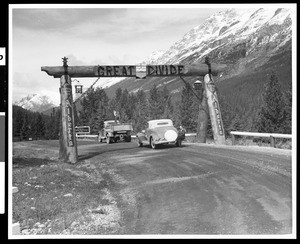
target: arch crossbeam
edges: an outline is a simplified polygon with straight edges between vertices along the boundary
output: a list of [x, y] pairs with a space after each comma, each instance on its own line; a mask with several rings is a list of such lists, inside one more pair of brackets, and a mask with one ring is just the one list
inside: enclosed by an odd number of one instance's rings
[[[144, 66], [143, 72], [145, 77], [166, 76], [204, 76], [210, 72], [214, 77], [219, 73], [225, 70], [226, 65], [222, 64], [210, 64], [210, 70], [208, 65], [204, 63], [199, 64], [185, 65], [148, 65]], [[85, 77], [135, 77], [139, 78], [141, 76], [137, 73], [140, 73], [139, 66], [131, 65], [99, 65], [95, 66], [67, 66], [67, 72], [69, 76], [74, 78]], [[65, 68], [61, 66], [44, 66], [40, 69], [45, 72], [49, 75], [55, 78], [59, 78], [65, 74]]]

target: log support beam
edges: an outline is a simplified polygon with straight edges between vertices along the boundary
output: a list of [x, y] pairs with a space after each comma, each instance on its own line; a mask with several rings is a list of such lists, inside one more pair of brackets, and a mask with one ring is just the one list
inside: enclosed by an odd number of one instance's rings
[[65, 74], [62, 75], [60, 79], [61, 114], [60, 144], [59, 159], [65, 162], [74, 164], [78, 162], [78, 156], [76, 136], [75, 132], [74, 115], [73, 101], [72, 92], [71, 78], [68, 74], [68, 67], [66, 63], [66, 59], [64, 59], [64, 64]]

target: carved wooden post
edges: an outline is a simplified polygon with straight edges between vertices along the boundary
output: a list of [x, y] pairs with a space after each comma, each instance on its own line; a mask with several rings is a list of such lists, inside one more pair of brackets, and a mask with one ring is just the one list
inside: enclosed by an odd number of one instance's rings
[[211, 78], [211, 74], [206, 74], [204, 77], [204, 87], [207, 100], [212, 127], [214, 139], [215, 143], [221, 145], [225, 145], [225, 136], [223, 124], [219, 104], [215, 87], [215, 84]]
[[73, 105], [72, 90], [71, 79], [67, 71], [67, 58], [63, 58], [64, 66], [65, 70], [65, 74], [61, 76], [60, 80], [61, 88], [60, 86], [61, 100], [61, 117], [62, 121], [60, 133], [60, 145], [59, 158], [65, 162], [70, 163], [77, 163], [78, 159], [76, 135], [75, 136], [74, 113]]
[[198, 120], [197, 133], [197, 142], [204, 143], [206, 143], [207, 134], [208, 120], [208, 115], [209, 117], [208, 111], [208, 107], [206, 94], [205, 90], [202, 85], [202, 88], [200, 92], [202, 93], [200, 97], [201, 98], [199, 106]]

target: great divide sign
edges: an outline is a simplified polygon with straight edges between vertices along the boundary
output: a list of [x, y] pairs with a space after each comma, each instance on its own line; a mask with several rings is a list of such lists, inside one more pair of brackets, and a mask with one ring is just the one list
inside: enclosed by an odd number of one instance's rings
[[[67, 66], [67, 72], [69, 76], [74, 78], [85, 77], [134, 77], [139, 78], [161, 76], [203, 76], [209, 73], [209, 69], [207, 64], [196, 64], [192, 65], [147, 65], [145, 66], [125, 65], [87, 66]], [[45, 66], [40, 69], [45, 72], [49, 75], [55, 78], [59, 78], [65, 74], [65, 68], [61, 66]], [[216, 75], [225, 69], [227, 65], [215, 64], [211, 64], [211, 74]]]
[[139, 79], [144, 79], [149, 77], [186, 76], [204, 76], [204, 88], [208, 103], [209, 112], [212, 124], [214, 135], [214, 139], [217, 144], [225, 144], [225, 136], [216, 92], [214, 88], [214, 84], [210, 75], [216, 75], [221, 72], [227, 67], [223, 64], [209, 64], [205, 63], [189, 65], [107, 65], [85, 66], [67, 66], [67, 58], [63, 57], [63, 66], [45, 66], [41, 67], [41, 70], [46, 72], [47, 74], [56, 78], [60, 78], [61, 87], [60, 88], [61, 97], [62, 125], [60, 133], [60, 148], [59, 157], [66, 162], [75, 163], [78, 161], [76, 135], [74, 121], [74, 113], [72, 93], [71, 78], [90, 77], [135, 77]]

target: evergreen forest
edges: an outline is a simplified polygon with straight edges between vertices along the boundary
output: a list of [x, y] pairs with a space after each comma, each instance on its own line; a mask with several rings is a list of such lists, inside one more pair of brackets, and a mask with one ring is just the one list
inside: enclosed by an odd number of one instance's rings
[[[154, 85], [148, 93], [142, 90], [130, 94], [126, 89], [118, 88], [112, 98], [108, 97], [104, 89], [98, 87], [90, 89], [79, 102], [74, 103], [74, 117], [76, 126], [87, 125], [91, 127], [91, 134], [98, 134], [98, 131], [102, 129], [104, 121], [114, 119], [113, 111], [118, 111], [120, 115], [120, 122], [132, 122], [135, 134], [145, 128], [148, 120], [166, 118], [172, 119], [175, 127], [181, 125], [186, 129], [187, 133], [193, 133], [197, 132], [197, 124], [199, 120], [200, 101], [201, 93], [200, 91], [200, 97], [195, 94], [194, 86], [186, 82], [180, 93], [179, 99], [173, 99], [173, 94], [165, 87], [158, 87]], [[230, 131], [239, 131], [260, 132], [292, 134], [292, 88], [282, 89], [278, 77], [273, 72], [265, 82], [262, 94], [253, 100], [251, 98], [245, 99], [243, 97], [233, 93], [229, 94], [223, 94], [217, 90], [226, 137], [229, 136]], [[59, 140], [60, 116], [61, 116], [60, 109], [54, 107], [50, 115], [30, 111], [17, 106], [13, 106], [13, 140], [16, 141], [32, 139], [33, 140]], [[207, 137], [212, 138], [211, 124], [209, 120], [207, 131]]]

